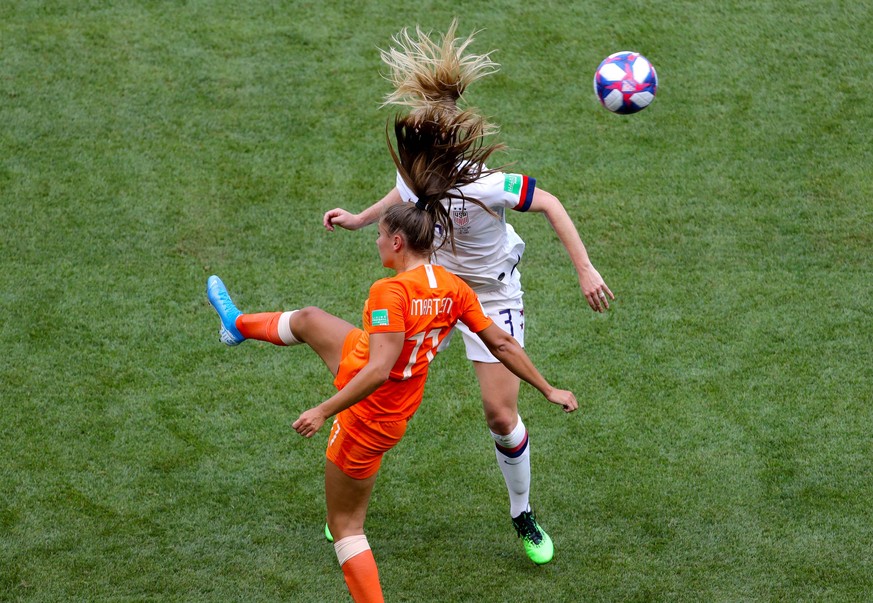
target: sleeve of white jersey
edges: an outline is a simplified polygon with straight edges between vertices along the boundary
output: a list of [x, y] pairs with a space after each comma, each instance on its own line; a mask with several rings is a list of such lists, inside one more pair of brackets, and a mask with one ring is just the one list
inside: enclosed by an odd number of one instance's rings
[[521, 174], [495, 172], [485, 176], [468, 188], [463, 189], [465, 193], [481, 201], [491, 208], [503, 207], [517, 211], [527, 211], [531, 204], [536, 183], [534, 178]]

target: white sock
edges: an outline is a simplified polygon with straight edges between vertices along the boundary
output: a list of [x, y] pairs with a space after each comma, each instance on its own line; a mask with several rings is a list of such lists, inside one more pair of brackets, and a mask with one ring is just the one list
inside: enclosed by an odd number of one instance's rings
[[334, 547], [340, 566], [344, 565], [347, 560], [370, 549], [366, 536], [362, 534], [360, 535], [349, 536], [335, 542]]
[[510, 500], [510, 514], [513, 518], [528, 510], [531, 479], [529, 437], [524, 425], [519, 415], [517, 424], [510, 434], [500, 435], [490, 432], [496, 444], [495, 449], [498, 466], [503, 474]]
[[277, 327], [278, 327], [278, 334], [280, 339], [288, 346], [296, 345], [302, 343], [294, 336], [290, 326], [290, 319], [292, 314], [298, 310], [283, 312], [279, 319]]

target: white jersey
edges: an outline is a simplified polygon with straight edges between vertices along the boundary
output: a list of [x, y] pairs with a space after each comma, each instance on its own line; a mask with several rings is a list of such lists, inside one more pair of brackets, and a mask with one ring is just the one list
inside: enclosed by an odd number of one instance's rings
[[[507, 284], [521, 259], [526, 244], [505, 220], [505, 210], [527, 211], [531, 204], [535, 187], [535, 179], [524, 175], [495, 172], [486, 175], [475, 182], [459, 189], [465, 197], [478, 200], [497, 214], [497, 218], [487, 213], [474, 203], [465, 202], [461, 199], [447, 199], [442, 202], [448, 209], [453, 222], [456, 254], [448, 244], [437, 252], [433, 262], [441, 265], [467, 282], [476, 293], [494, 291]], [[397, 173], [396, 185], [402, 199], [407, 202], [414, 202], [418, 199]]]

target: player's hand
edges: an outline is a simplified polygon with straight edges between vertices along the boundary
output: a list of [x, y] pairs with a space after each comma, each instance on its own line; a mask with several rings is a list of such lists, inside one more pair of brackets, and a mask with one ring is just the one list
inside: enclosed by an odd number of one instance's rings
[[592, 266], [579, 275], [579, 280], [581, 289], [591, 309], [596, 312], [602, 312], [609, 309], [609, 299], [616, 299], [613, 294], [605, 283], [598, 271]]
[[296, 432], [302, 436], [309, 438], [313, 436], [322, 426], [327, 419], [317, 407], [311, 409], [304, 411], [292, 425]]
[[567, 390], [553, 389], [551, 393], [546, 398], [552, 403], [561, 406], [566, 413], [570, 413], [578, 409], [578, 403], [574, 394]]
[[335, 208], [325, 213], [323, 219], [323, 226], [329, 231], [334, 231], [336, 226], [349, 230], [357, 230], [361, 226], [356, 215], [349, 212], [341, 208]]

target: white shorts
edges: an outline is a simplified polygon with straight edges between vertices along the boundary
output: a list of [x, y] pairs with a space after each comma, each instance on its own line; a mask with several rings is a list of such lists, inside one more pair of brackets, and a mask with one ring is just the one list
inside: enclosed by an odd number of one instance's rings
[[[520, 274], [515, 270], [509, 283], [498, 290], [477, 294], [485, 312], [496, 324], [515, 338], [522, 347], [524, 347], [524, 325], [523, 292], [520, 281]], [[495, 363], [500, 362], [491, 353], [479, 337], [472, 333], [463, 323], [457, 322], [456, 329], [461, 333], [466, 349], [466, 355], [469, 360], [487, 363]], [[442, 348], [448, 345], [449, 340], [454, 333], [454, 330], [443, 344]]]

